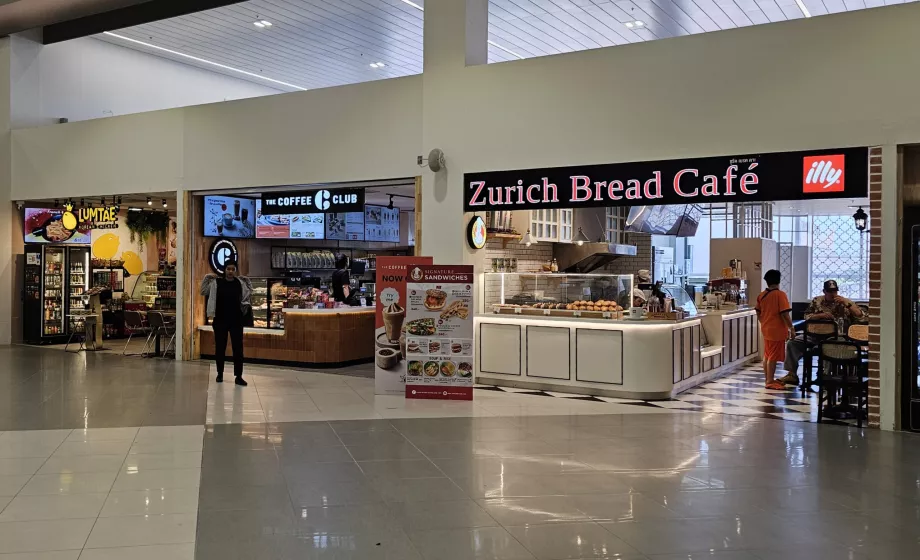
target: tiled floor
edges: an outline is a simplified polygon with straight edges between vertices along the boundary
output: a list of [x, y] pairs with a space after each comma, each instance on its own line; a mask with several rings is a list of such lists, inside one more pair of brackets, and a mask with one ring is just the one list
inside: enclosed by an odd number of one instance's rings
[[[584, 395], [502, 387], [477, 387], [481, 390], [560, 398], [573, 400], [615, 403], [649, 407], [750, 416], [809, 422], [817, 422], [818, 401], [816, 392], [804, 392], [799, 388], [790, 386], [783, 390], [764, 389], [764, 375], [760, 364], [754, 364], [721, 378], [707, 382], [672, 399], [649, 401], [603, 397], [589, 397]], [[856, 424], [856, 419], [830, 420], [824, 417], [823, 422], [834, 424]], [[780, 370], [779, 375], [786, 374]]]
[[920, 439], [916, 435], [780, 420], [774, 416], [811, 414], [812, 401], [796, 393], [765, 393], [757, 369], [714, 381], [672, 401], [648, 402], [515, 390], [477, 389], [473, 403], [405, 401], [400, 397], [376, 397], [366, 368], [339, 374], [261, 367], [248, 367], [249, 388], [214, 383], [211, 366], [97, 354], [79, 355], [33, 348], [0, 348], [0, 437], [0, 560], [225, 560], [565, 560], [590, 559], [649, 560], [867, 560], [920, 558]]
[[206, 423], [212, 424], [378, 419], [387, 418], [470, 417], [539, 415], [657, 413], [672, 413], [668, 408], [639, 408], [623, 404], [620, 399], [598, 400], [545, 398], [541, 395], [517, 394], [513, 391], [476, 391], [473, 402], [456, 402], [408, 400], [401, 396], [382, 396], [374, 394], [374, 382], [372, 378], [248, 365], [245, 375], [251, 385], [242, 389], [231, 383], [215, 383], [213, 370], [208, 391]]
[[0, 437], [0, 559], [49, 558], [95, 560], [115, 558], [166, 558], [191, 560], [194, 556], [204, 426], [177, 426], [173, 427], [112, 428], [5, 432]]

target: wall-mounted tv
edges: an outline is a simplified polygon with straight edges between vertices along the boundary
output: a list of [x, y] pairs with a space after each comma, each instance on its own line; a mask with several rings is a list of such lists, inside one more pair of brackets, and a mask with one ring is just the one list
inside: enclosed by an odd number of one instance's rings
[[91, 244], [91, 231], [72, 230], [65, 228], [63, 224], [64, 209], [32, 208], [26, 208], [24, 212], [24, 243], [31, 243]]
[[678, 205], [636, 206], [631, 208], [626, 221], [626, 231], [633, 232], [639, 232], [662, 235], [671, 235], [681, 237], [691, 237], [695, 235], [702, 215], [702, 210], [698, 204]]
[[325, 215], [321, 213], [307, 214], [294, 214], [272, 215], [262, 214], [262, 200], [256, 202], [256, 229], [255, 233], [257, 238], [323, 240], [325, 235]]
[[255, 234], [256, 208], [254, 199], [243, 198], [219, 195], [204, 196], [204, 225], [203, 230], [205, 236], [237, 238], [253, 238]]
[[326, 239], [335, 240], [365, 241], [365, 225], [364, 220], [365, 216], [364, 212], [347, 212], [345, 213], [327, 213], [325, 216], [325, 227]]
[[366, 241], [399, 243], [400, 239], [400, 210], [397, 208], [390, 209], [384, 206], [365, 205], [365, 237]]

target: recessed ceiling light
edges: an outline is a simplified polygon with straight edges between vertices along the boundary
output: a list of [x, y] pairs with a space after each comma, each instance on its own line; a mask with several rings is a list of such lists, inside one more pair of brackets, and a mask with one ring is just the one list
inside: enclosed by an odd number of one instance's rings
[[258, 28], [269, 28], [273, 26], [273, 25], [270, 21], [264, 20], [258, 20], [253, 22], [253, 25], [257, 27]]
[[624, 23], [626, 27], [631, 29], [634, 28], [640, 28], [644, 27], [645, 23], [643, 21], [639, 20]]
[[376, 62], [374, 63], [370, 63], [370, 67], [373, 68], [382, 68], [386, 66], [384, 63], [380, 62]]
[[259, 21], [256, 21], [252, 24], [258, 28], [264, 28], [265, 26], [264, 24]]

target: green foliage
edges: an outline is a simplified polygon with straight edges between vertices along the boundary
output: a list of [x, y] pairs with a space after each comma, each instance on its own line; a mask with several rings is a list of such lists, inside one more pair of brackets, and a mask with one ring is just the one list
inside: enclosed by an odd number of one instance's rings
[[167, 240], [169, 221], [169, 217], [167, 213], [158, 211], [140, 210], [142, 211], [128, 211], [125, 223], [130, 232], [130, 238], [131, 242], [137, 241], [139, 247], [142, 251], [144, 246], [148, 241], [150, 236], [153, 234], [160, 243], [165, 244]]

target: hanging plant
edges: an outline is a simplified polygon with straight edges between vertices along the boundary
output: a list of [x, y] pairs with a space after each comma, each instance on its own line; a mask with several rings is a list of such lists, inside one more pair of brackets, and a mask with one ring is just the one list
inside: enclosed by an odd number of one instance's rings
[[137, 242], [140, 250], [142, 250], [152, 234], [160, 243], [165, 244], [167, 240], [169, 221], [168, 213], [164, 212], [143, 210], [141, 211], [128, 211], [125, 223], [130, 232], [130, 238], [131, 242]]

